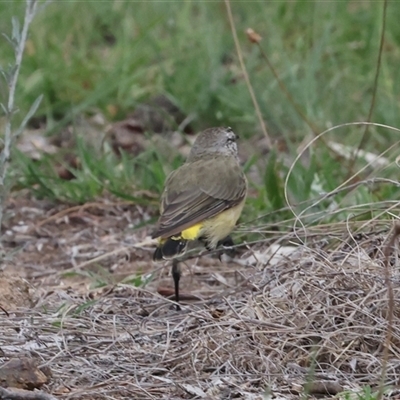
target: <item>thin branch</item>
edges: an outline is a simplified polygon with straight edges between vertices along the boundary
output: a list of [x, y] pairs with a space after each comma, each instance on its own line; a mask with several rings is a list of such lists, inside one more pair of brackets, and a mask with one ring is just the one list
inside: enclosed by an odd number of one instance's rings
[[[375, 105], [378, 83], [380, 73], [382, 58], [383, 50], [385, 39], [386, 24], [388, 0], [383, 0], [382, 31], [381, 29], [380, 41], [377, 64], [374, 78], [372, 98], [366, 122], [370, 122]], [[364, 146], [367, 140], [369, 128], [369, 125], [365, 125], [365, 129], [357, 149], [354, 154], [349, 170], [350, 172], [353, 168], [354, 164], [359, 152]]]
[[225, 0], [226, 7], [229, 21], [234, 41], [240, 64], [245, 80], [248, 89], [259, 120], [260, 125], [266, 140], [268, 148], [271, 149], [272, 143], [270, 138], [258, 103], [252, 86], [250, 81], [246, 67], [243, 59], [243, 55], [241, 49], [234, 23], [230, 4], [230, 0]]
[[4, 206], [8, 192], [6, 185], [6, 179], [12, 146], [29, 118], [36, 110], [39, 105], [40, 99], [37, 100], [31, 108], [23, 122], [17, 130], [13, 131], [12, 124], [13, 115], [15, 110], [15, 96], [24, 50], [28, 35], [29, 28], [37, 10], [37, 0], [26, 0], [25, 16], [23, 26], [20, 32], [17, 19], [13, 19], [13, 32], [12, 39], [9, 40], [14, 47], [15, 53], [15, 62], [14, 66], [6, 77], [9, 89], [7, 106], [3, 105], [3, 109], [5, 113], [5, 127], [3, 148], [0, 154], [0, 227], [2, 221]]
[[395, 224], [389, 241], [385, 247], [384, 252], [385, 262], [384, 271], [385, 283], [388, 295], [387, 316], [387, 326], [382, 359], [382, 364], [380, 385], [377, 397], [378, 400], [382, 399], [385, 388], [385, 382], [389, 358], [389, 354], [393, 335], [393, 324], [395, 303], [394, 298], [393, 288], [391, 280], [390, 263], [390, 255], [394, 248], [397, 237], [400, 235], [400, 223], [395, 223]]
[[[5, 135], [5, 145], [0, 158], [1, 162], [0, 168], [3, 167], [3, 163], [8, 160], [9, 156], [11, 140], [12, 139], [11, 124], [11, 119], [14, 109], [14, 104], [16, 88], [23, 56], [25, 46], [27, 39], [29, 27], [34, 17], [36, 12], [37, 0], [27, 0], [27, 6], [26, 6], [24, 22], [20, 38], [18, 41], [15, 53], [15, 67], [11, 75], [9, 82], [9, 93], [7, 107], [7, 119]], [[9, 146], [6, 145], [8, 140]]]
[[261, 54], [275, 78], [280, 88], [287, 98], [289, 102], [303, 120], [309, 127], [314, 134], [318, 134], [319, 130], [307, 117], [305, 113], [302, 109], [300, 105], [296, 103], [296, 102], [284, 83], [280, 78], [279, 75], [273, 65], [270, 61], [266, 53], [260, 44], [261, 40], [261, 36], [256, 33], [253, 29], [249, 28], [247, 32], [248, 37], [251, 42], [257, 45]]

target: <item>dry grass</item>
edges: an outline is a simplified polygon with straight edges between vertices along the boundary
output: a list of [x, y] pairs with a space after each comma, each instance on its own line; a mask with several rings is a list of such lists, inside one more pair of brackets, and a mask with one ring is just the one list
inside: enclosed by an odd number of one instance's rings
[[[61, 399], [229, 399], [233, 398], [262, 399], [268, 392], [273, 398], [298, 399], [306, 390], [311, 396], [335, 394], [350, 389], [358, 390], [362, 385], [379, 385], [388, 314], [388, 298], [385, 280], [383, 251], [392, 223], [375, 221], [374, 226], [367, 225], [354, 236], [340, 226], [329, 229], [309, 228], [307, 246], [298, 246], [284, 256], [271, 258], [264, 243], [242, 252], [236, 264], [226, 264], [207, 256], [191, 261], [183, 281], [183, 289], [204, 300], [184, 304], [182, 312], [175, 311], [170, 302], [157, 294], [160, 279], [171, 287], [170, 278], [160, 276], [161, 269], [144, 289], [123, 283], [124, 277], [135, 272], [156, 269], [150, 261], [151, 248], [135, 249], [133, 245], [146, 240], [146, 228], [129, 234], [129, 223], [146, 213], [138, 208], [108, 203], [100, 207], [85, 208], [74, 217], [51, 218], [39, 227], [37, 223], [60, 211], [36, 203], [15, 207], [15, 216], [8, 221], [8, 229], [18, 236], [13, 227], [30, 226], [19, 241], [24, 248], [17, 252], [7, 271], [17, 272], [30, 282], [0, 276], [0, 282], [8, 282], [8, 291], [3, 291], [0, 300], [11, 316], [1, 316], [0, 343], [3, 358], [27, 355], [38, 359], [53, 370], [53, 378], [46, 390]], [[400, 370], [400, 315], [399, 311], [400, 286], [397, 250], [393, 249], [390, 256], [391, 276], [395, 301], [393, 329], [385, 385], [398, 386]], [[93, 278], [79, 274], [65, 275], [65, 271], [78, 271], [82, 263], [99, 256], [105, 284], [102, 288], [93, 288]], [[299, 242], [293, 233], [285, 236], [285, 244]], [[118, 251], [121, 247], [130, 249], [129, 257]], [[95, 264], [89, 262], [83, 270], [93, 269]], [[85, 253], [76, 250], [78, 245], [86, 249]], [[14, 293], [15, 305], [7, 295]], [[253, 258], [259, 262], [247, 266]], [[95, 221], [102, 219], [101, 226]]]

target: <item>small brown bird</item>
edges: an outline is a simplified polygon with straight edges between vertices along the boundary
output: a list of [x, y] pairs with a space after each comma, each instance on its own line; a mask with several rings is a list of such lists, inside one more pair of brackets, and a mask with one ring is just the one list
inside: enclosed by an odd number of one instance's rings
[[247, 181], [239, 163], [236, 140], [236, 136], [230, 127], [209, 128], [200, 133], [195, 142], [186, 163], [168, 176], [161, 199], [160, 212], [160, 217], [152, 237], [157, 238], [159, 243], [153, 257], [154, 261], [173, 259], [172, 271], [175, 287], [175, 300], [179, 303], [179, 282], [181, 274], [178, 259], [185, 251], [189, 241], [202, 240], [209, 250], [217, 248], [219, 244], [228, 245], [234, 244], [229, 236], [241, 214], [247, 194]]

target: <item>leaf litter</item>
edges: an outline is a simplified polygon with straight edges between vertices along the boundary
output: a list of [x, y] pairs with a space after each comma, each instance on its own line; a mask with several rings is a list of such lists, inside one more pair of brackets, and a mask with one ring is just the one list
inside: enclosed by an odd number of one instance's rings
[[[176, 312], [172, 301], [161, 296], [162, 288], [173, 288], [168, 263], [157, 265], [150, 260], [155, 244], [149, 239], [151, 224], [138, 229], [132, 228], [152, 217], [150, 210], [109, 197], [75, 208], [19, 195], [10, 200], [3, 238], [6, 254], [12, 254], [5, 263], [0, 278], [0, 304], [10, 315], [1, 314], [0, 343], [2, 362], [14, 357], [32, 357], [52, 370], [52, 380], [43, 389], [61, 399], [189, 399], [196, 398], [297, 399], [303, 394], [327, 398], [348, 390], [357, 390], [366, 385], [375, 386], [380, 384], [388, 314], [388, 292], [385, 282], [383, 250], [391, 229], [391, 221], [358, 222], [353, 225], [354, 235], [339, 224], [325, 227], [307, 227], [307, 242], [303, 243], [298, 233], [275, 234], [251, 246], [241, 247], [235, 259], [206, 255], [188, 260], [183, 267], [182, 289], [185, 300], [182, 312]], [[391, 340], [385, 382], [395, 396], [400, 374], [400, 274], [398, 266], [398, 251], [395, 246], [390, 253], [390, 276], [395, 302]]]

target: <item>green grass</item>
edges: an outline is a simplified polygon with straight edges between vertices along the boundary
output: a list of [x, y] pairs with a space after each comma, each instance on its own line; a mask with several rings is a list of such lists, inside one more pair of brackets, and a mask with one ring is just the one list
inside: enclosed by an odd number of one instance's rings
[[[196, 126], [202, 128], [217, 123], [230, 123], [249, 137], [256, 126], [253, 107], [237, 64], [236, 55], [223, 4], [195, 2], [103, 2], [53, 2], [34, 22], [20, 82], [19, 105], [24, 111], [41, 92], [46, 96], [38, 114], [46, 116], [49, 122], [63, 118], [77, 110], [89, 112], [95, 107], [107, 113], [108, 105], [116, 105], [119, 117], [150, 95], [165, 91], [171, 94], [187, 113], [197, 112]], [[250, 25], [264, 37], [262, 45], [295, 99], [302, 105], [308, 117], [322, 129], [328, 124], [365, 119], [370, 103], [370, 96], [376, 64], [381, 18], [381, 6], [379, 2], [316, 3], [299, 1], [274, 3], [234, 3], [232, 7], [246, 62], [254, 88], [271, 131], [291, 138], [303, 135], [308, 130], [282, 93], [256, 48], [247, 41], [243, 32]], [[395, 99], [400, 85], [396, 65], [400, 62], [399, 30], [395, 15], [400, 9], [400, 4], [390, 3], [387, 36], [376, 114], [381, 122], [396, 125], [399, 119]], [[0, 4], [2, 19], [1, 32], [10, 32], [10, 16], [22, 14], [21, 2]], [[12, 51], [5, 42], [0, 48], [1, 60], [11, 59]]]
[[[161, 192], [166, 175], [164, 168], [166, 161], [154, 148], [147, 149], [133, 159], [123, 151], [119, 157], [107, 146], [98, 154], [94, 153], [92, 147], [81, 139], [77, 137], [76, 155], [80, 162], [80, 166], [75, 168], [60, 160], [60, 154], [54, 155], [47, 155], [35, 162], [21, 152], [16, 152], [15, 160], [19, 167], [16, 177], [21, 187], [29, 187], [38, 198], [45, 198], [73, 203], [82, 203], [100, 196], [107, 192], [116, 196], [145, 206], [156, 199], [141, 194], [141, 198], [136, 194], [145, 191], [156, 193]], [[56, 166], [60, 164], [73, 173], [75, 178], [71, 180], [66, 180], [59, 177]], [[181, 156], [176, 156], [171, 164], [177, 166], [183, 162]]]
[[[379, 391], [373, 389], [369, 386], [365, 386], [358, 392], [353, 392], [355, 391], [342, 393], [340, 395], [341, 399], [342, 398], [345, 400], [376, 400], [378, 399]], [[384, 395], [386, 392], [385, 390]]]
[[[48, 135], [57, 135], [63, 127], [72, 125], [77, 116], [101, 112], [110, 121], [121, 119], [134, 109], [136, 105], [156, 94], [167, 93], [186, 113], [196, 115], [192, 125], [198, 130], [215, 125], [231, 125], [245, 141], [260, 133], [253, 105], [240, 70], [223, 1], [217, 3], [188, 1], [166, 2], [69, 2], [52, 2], [34, 21], [21, 72], [17, 100], [22, 117], [41, 93], [44, 98], [35, 118], [36, 122], [44, 120]], [[270, 134], [273, 138], [284, 141], [288, 149], [286, 156], [277, 151], [266, 161], [256, 153], [251, 162], [261, 178], [251, 184], [259, 193], [258, 198], [249, 198], [245, 219], [287, 207], [283, 185], [291, 163], [298, 153], [298, 145], [312, 132], [283, 93], [257, 47], [247, 41], [244, 32], [250, 26], [263, 36], [261, 45], [296, 102], [320, 132], [330, 126], [346, 122], [366, 120], [370, 106], [382, 23], [382, 2], [283, 2], [232, 2], [232, 9], [248, 72]], [[134, 158], [125, 154], [120, 160], [107, 147], [95, 155], [82, 138], [75, 149], [83, 167], [73, 171], [77, 179], [69, 181], [60, 180], [54, 170], [54, 159], [47, 157], [35, 163], [20, 154], [15, 154], [13, 177], [19, 187], [30, 187], [35, 195], [63, 201], [84, 202], [107, 191], [142, 204], [149, 201], [134, 195], [142, 188], [159, 194], [168, 170], [182, 162], [177, 157], [172, 165], [151, 148]], [[357, 147], [365, 128], [348, 127], [333, 131], [310, 147], [311, 152], [296, 163], [287, 182], [287, 190], [292, 204], [310, 201], [336, 188], [366, 163], [360, 160], [352, 168], [324, 145], [329, 140]], [[400, 127], [398, 107], [400, 50], [400, 28], [397, 20], [400, 10], [400, 3], [390, 2], [388, 8], [386, 38], [373, 121]], [[395, 185], [381, 184], [371, 187], [366, 184], [313, 205], [312, 209], [321, 211], [334, 203], [343, 206], [398, 198], [399, 190]], [[379, 154], [396, 141], [399, 133], [371, 126], [365, 149]], [[23, 14], [23, 2], [0, 3], [0, 32], [11, 32], [11, 16]], [[399, 169], [392, 163], [397, 153], [395, 148], [390, 155], [391, 167], [370, 168], [355, 178], [384, 177], [396, 180]], [[0, 58], [4, 67], [12, 59], [13, 51], [4, 40], [0, 46]], [[293, 214], [283, 210], [276, 218], [288, 218]], [[344, 214], [335, 214], [333, 218], [342, 219]], [[5, 88], [0, 85], [0, 94], [5, 94]], [[297, 207], [298, 212], [311, 205]]]

